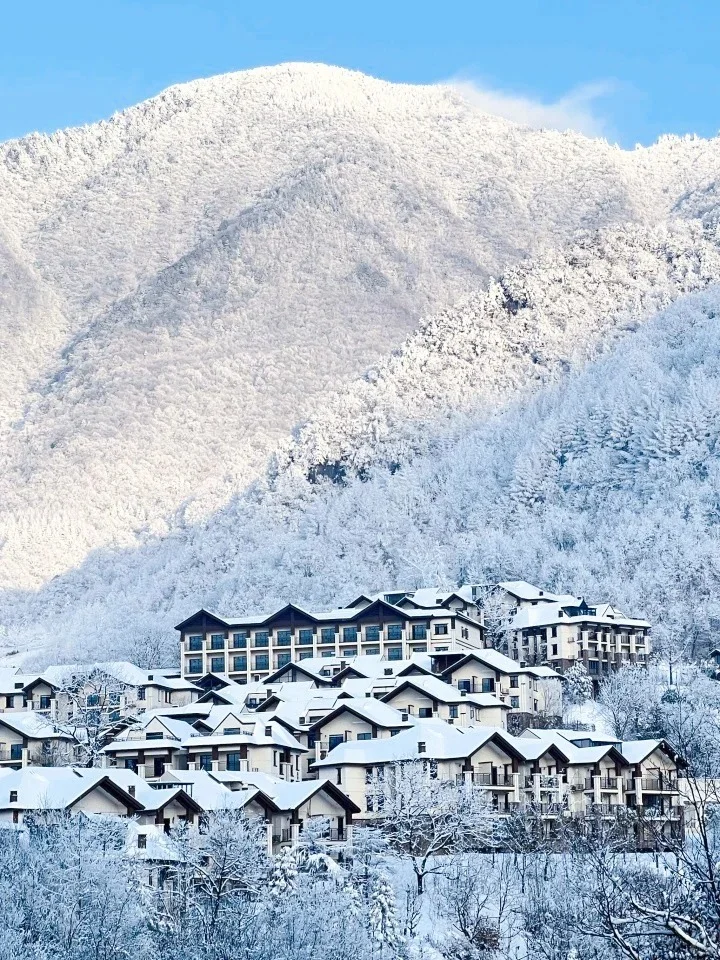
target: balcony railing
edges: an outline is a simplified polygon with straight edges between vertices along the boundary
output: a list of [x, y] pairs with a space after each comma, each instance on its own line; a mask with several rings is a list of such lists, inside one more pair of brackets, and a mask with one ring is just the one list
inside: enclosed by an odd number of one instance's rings
[[678, 787], [677, 780], [670, 777], [659, 777], [657, 778], [642, 778], [642, 787], [643, 791], [658, 792], [677, 792]]
[[618, 777], [600, 778], [600, 790], [616, 790], [618, 786]]

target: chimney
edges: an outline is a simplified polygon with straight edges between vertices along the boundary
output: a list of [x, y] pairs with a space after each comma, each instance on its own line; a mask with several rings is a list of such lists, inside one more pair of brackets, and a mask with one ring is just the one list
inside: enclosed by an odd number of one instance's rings
[[403, 722], [407, 722], [409, 718], [409, 714], [405, 712], [401, 714], [401, 719]]

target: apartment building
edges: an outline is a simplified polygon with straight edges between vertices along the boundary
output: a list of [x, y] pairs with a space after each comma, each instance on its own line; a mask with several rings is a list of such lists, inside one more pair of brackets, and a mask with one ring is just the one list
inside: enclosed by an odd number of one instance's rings
[[397, 605], [382, 598], [358, 597], [347, 607], [324, 612], [311, 612], [290, 604], [271, 614], [226, 618], [201, 610], [176, 626], [181, 638], [181, 669], [183, 678], [193, 680], [207, 673], [224, 674], [237, 683], [246, 684], [267, 679], [289, 664], [306, 660], [339, 658], [346, 661], [359, 656], [380, 656], [390, 663], [409, 659], [413, 654], [469, 650], [483, 647], [483, 624], [458, 607], [468, 603], [454, 595], [440, 596], [441, 604], [423, 608], [399, 593]]
[[607, 602], [589, 605], [583, 598], [551, 593], [524, 581], [500, 582], [495, 589], [495, 599], [504, 612], [499, 630], [500, 650], [521, 666], [548, 664], [561, 674], [578, 661], [583, 662], [591, 675], [598, 678], [619, 667], [622, 662], [645, 663], [651, 651], [649, 622], [627, 615], [618, 608]]
[[626, 809], [646, 819], [662, 818], [668, 830], [681, 829], [683, 800], [678, 780], [682, 775], [683, 762], [667, 742], [656, 740], [624, 742], [591, 734], [562, 731], [527, 731], [519, 738], [495, 728], [454, 728], [435, 720], [420, 720], [390, 739], [341, 742], [314, 763], [312, 767], [338, 784], [362, 810], [360, 818], [373, 820], [383, 813], [378, 808], [379, 788], [393, 763], [414, 760], [421, 760], [429, 778], [472, 784], [486, 791], [492, 807], [502, 816], [523, 811], [552, 821], [562, 817], [615, 817]]

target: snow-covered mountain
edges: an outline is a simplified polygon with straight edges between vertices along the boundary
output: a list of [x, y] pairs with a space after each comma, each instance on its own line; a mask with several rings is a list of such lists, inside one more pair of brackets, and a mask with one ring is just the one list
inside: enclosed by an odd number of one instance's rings
[[347, 71], [315, 65], [288, 65], [184, 84], [98, 125], [6, 143], [0, 150], [0, 256], [7, 275], [0, 319], [0, 544], [0, 585], [32, 587], [81, 562], [95, 547], [129, 547], [173, 528], [177, 510], [193, 520], [205, 516], [261, 471], [265, 457], [296, 422], [312, 417], [323, 400], [400, 344], [421, 318], [455, 302], [527, 255], [564, 242], [580, 230], [627, 222], [658, 223], [676, 208], [685, 216], [703, 214], [719, 169], [715, 143], [675, 139], [630, 152], [573, 134], [532, 131], [480, 113], [449, 88], [392, 85]]
[[[312, 505], [343, 493], [336, 481], [390, 465], [402, 485], [407, 467], [463, 431], [593, 359], [674, 299], [720, 279], [717, 238], [719, 142], [666, 137], [653, 147], [628, 151], [571, 133], [529, 130], [479, 112], [451, 88], [401, 86], [321, 65], [284, 65], [184, 84], [98, 125], [0, 144], [0, 586], [0, 619], [10, 648], [81, 641], [97, 648], [161, 626], [202, 601], [260, 607], [288, 594], [321, 602], [368, 575], [361, 563], [349, 571], [341, 548], [328, 542], [322, 577], [291, 537]], [[291, 545], [269, 534], [268, 522], [286, 524]], [[405, 570], [396, 558], [379, 567], [393, 578]], [[370, 524], [366, 547], [379, 539]]]

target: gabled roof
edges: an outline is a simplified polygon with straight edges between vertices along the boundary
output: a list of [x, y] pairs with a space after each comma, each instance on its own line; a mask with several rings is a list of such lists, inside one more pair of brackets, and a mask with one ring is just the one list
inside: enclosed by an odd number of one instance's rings
[[620, 749], [624, 758], [630, 763], [636, 764], [641, 762], [649, 756], [658, 748], [676, 761], [681, 760], [677, 752], [666, 740], [660, 739], [625, 741], [620, 744]]
[[372, 725], [381, 727], [385, 729], [394, 729], [411, 725], [409, 720], [403, 720], [401, 712], [372, 697], [366, 698], [348, 699], [337, 705], [335, 709], [310, 726], [311, 731], [321, 730], [324, 725], [345, 712], [349, 712], [359, 719], [366, 721]]
[[[326, 757], [311, 764], [312, 769], [344, 765], [369, 765], [415, 759], [464, 759], [477, 749], [480, 728], [465, 729], [449, 725], [441, 720], [416, 720], [415, 724], [388, 738], [343, 742], [329, 751]], [[490, 734], [500, 733], [499, 728], [490, 728]], [[418, 749], [421, 743], [424, 748], [422, 752]]]
[[295, 671], [303, 674], [314, 682], [323, 686], [332, 686], [332, 678], [321, 674], [321, 669], [327, 668], [327, 662], [329, 658], [325, 658], [325, 662], [320, 666], [321, 658], [307, 658], [303, 660], [292, 661], [279, 668], [263, 681], [268, 684], [281, 681], [284, 675]]
[[[2, 779], [0, 793], [0, 810], [30, 810], [34, 809], [67, 810], [95, 789], [102, 789], [136, 812], [142, 810], [142, 803], [109, 777], [106, 770], [100, 769], [61, 767], [25, 767]], [[11, 792], [16, 792], [18, 800], [10, 802], [9, 797]]]
[[490, 693], [466, 693], [453, 686], [436, 676], [425, 676], [415, 677], [411, 676], [402, 679], [396, 686], [381, 698], [383, 702], [389, 702], [406, 689], [413, 689], [436, 701], [446, 704], [456, 704], [465, 703], [486, 708], [495, 707], [510, 710], [509, 706]]
[[61, 739], [68, 740], [72, 738], [65, 734], [61, 733], [45, 718], [31, 711], [19, 712], [8, 712], [0, 714], [0, 726], [4, 725], [15, 732], [25, 737], [38, 740], [51, 739]]
[[176, 783], [181, 787], [206, 811], [231, 810], [241, 810], [254, 800], [268, 811], [276, 813], [281, 812], [273, 800], [258, 788], [242, 790], [231, 790], [221, 780], [221, 774], [214, 774], [204, 771], [188, 771], [172, 770], [165, 773], [159, 782], [166, 783]]
[[210, 774], [223, 783], [238, 783], [255, 786], [271, 799], [277, 808], [282, 812], [295, 811], [319, 792], [327, 793], [331, 797], [343, 808], [352, 813], [359, 813], [360, 809], [347, 795], [328, 779], [308, 780], [291, 782], [260, 772], [227, 772]]

